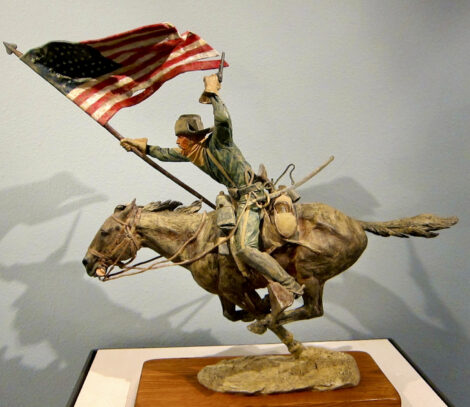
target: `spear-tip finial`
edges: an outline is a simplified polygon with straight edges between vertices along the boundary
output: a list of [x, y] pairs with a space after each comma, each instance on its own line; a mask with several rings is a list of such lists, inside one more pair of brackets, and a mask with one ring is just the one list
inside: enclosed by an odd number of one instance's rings
[[17, 50], [17, 45], [12, 43], [3, 42], [4, 45], [6, 49], [7, 54], [9, 54], [9, 55], [13, 53]]

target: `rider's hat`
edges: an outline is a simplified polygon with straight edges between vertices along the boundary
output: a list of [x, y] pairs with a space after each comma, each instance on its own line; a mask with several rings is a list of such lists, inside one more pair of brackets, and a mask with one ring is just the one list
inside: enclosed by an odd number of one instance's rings
[[200, 116], [195, 114], [185, 114], [180, 116], [177, 120], [175, 124], [175, 132], [176, 136], [180, 135], [199, 136], [203, 136], [212, 131], [213, 131], [213, 128], [204, 128], [202, 121]]

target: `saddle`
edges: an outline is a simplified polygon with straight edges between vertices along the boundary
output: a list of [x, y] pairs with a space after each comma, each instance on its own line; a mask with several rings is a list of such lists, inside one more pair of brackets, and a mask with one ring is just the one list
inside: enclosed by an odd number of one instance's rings
[[[260, 245], [260, 249], [268, 254], [287, 243], [288, 239], [294, 238], [299, 235], [298, 227], [297, 212], [291, 198], [287, 194], [283, 194], [278, 197], [267, 207], [263, 208], [262, 220], [260, 226], [260, 234], [261, 240]], [[222, 236], [226, 236], [236, 225], [235, 211], [233, 205], [228, 196], [221, 192], [217, 198], [217, 226], [221, 232]], [[229, 254], [226, 245], [224, 245], [218, 249], [224, 254]]]
[[[289, 239], [298, 234], [298, 223], [296, 210], [293, 203], [298, 201], [300, 197], [295, 190], [288, 190], [285, 186], [281, 185], [277, 191], [281, 191], [286, 188], [286, 192], [277, 197], [268, 205], [262, 209], [263, 211], [262, 221], [260, 225], [261, 245], [261, 250], [269, 254], [286, 243], [286, 239]], [[229, 190], [230, 196], [227, 196], [224, 192], [220, 192], [216, 199], [217, 221], [217, 226], [224, 236], [228, 234], [236, 225], [235, 209], [233, 203], [233, 191]], [[273, 184], [269, 179], [265, 167], [261, 163], [258, 173], [255, 177], [259, 184], [265, 185], [270, 193], [276, 190]], [[218, 250], [228, 255], [227, 247], [222, 247]], [[256, 184], [250, 186], [258, 188]]]

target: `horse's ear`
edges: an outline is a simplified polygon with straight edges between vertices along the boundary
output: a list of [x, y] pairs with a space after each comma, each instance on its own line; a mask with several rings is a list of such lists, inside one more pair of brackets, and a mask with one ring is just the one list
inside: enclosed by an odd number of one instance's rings
[[126, 205], [118, 205], [115, 209], [114, 213], [121, 219], [126, 219], [127, 217], [130, 213], [132, 211], [137, 207], [135, 198], [130, 204]]
[[114, 214], [115, 214], [122, 211], [126, 208], [126, 205], [119, 204], [121, 205], [117, 205], [114, 210]]

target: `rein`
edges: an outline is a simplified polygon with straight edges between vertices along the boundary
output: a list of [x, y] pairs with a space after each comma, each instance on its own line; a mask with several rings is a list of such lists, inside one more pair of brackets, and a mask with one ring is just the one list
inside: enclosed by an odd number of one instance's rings
[[[148, 271], [173, 265], [182, 265], [190, 263], [197, 260], [207, 253], [200, 255], [192, 259], [174, 263], [172, 261], [192, 242], [197, 238], [202, 230], [207, 218], [207, 215], [204, 211], [203, 217], [195, 233], [179, 247], [177, 251], [170, 257], [166, 259], [152, 264], [144, 268], [139, 267], [142, 265], [164, 257], [160, 255], [145, 261], [132, 265], [128, 264], [135, 259], [137, 251], [131, 259], [124, 264], [120, 264], [117, 260], [113, 265], [100, 280], [104, 282], [138, 274]], [[114, 273], [110, 273], [116, 264], [122, 269], [119, 271]], [[132, 269], [137, 271], [131, 273]]]
[[[164, 256], [159, 256], [143, 262], [128, 266], [129, 263], [135, 259], [135, 254], [126, 264], [120, 265], [118, 261], [114, 262], [110, 270], [106, 272], [105, 276], [98, 278], [103, 282], [118, 279], [123, 277], [127, 277], [143, 273], [150, 270], [154, 270], [166, 267], [187, 265], [196, 261], [207, 255], [219, 246], [230, 240], [234, 235], [239, 226], [242, 216], [239, 217], [235, 226], [228, 235], [209, 248], [190, 259], [178, 262], [173, 262], [174, 259], [192, 242], [199, 236], [207, 219], [207, 215], [204, 211], [202, 220], [193, 236], [184, 242], [173, 255], [165, 260], [155, 262], [144, 268], [139, 267], [142, 265], [161, 258]], [[253, 198], [252, 202], [247, 202], [243, 212], [245, 211], [256, 202]], [[111, 274], [112, 269], [116, 264], [122, 269], [119, 271]], [[137, 271], [130, 272], [135, 269]]]

